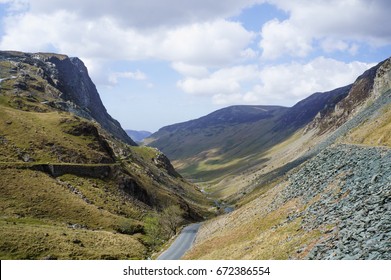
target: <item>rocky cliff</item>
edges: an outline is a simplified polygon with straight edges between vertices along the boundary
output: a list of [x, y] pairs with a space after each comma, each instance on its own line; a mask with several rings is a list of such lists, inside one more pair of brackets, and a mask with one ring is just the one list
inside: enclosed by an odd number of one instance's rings
[[0, 259], [145, 259], [172, 235], [170, 231], [158, 228], [163, 236], [150, 236], [150, 224], [146, 225], [147, 217], [153, 217], [154, 230], [163, 223], [164, 210], [174, 205], [179, 210], [172, 214], [176, 221], [176, 225], [201, 219], [208, 214], [208, 201], [203, 200], [203, 195], [196, 187], [185, 180], [175, 171], [170, 162], [161, 152], [153, 148], [137, 146], [124, 132], [118, 122], [111, 118], [104, 107], [83, 63], [79, 59], [55, 54], [32, 54], [16, 52], [0, 52]]
[[54, 100], [47, 99], [41, 102], [49, 102], [52, 106], [98, 122], [107, 131], [119, 139], [131, 145], [136, 145], [134, 141], [130, 138], [122, 128], [118, 121], [114, 120], [108, 113], [102, 102], [95, 86], [88, 74], [88, 71], [83, 62], [78, 58], [55, 54], [39, 53], [34, 54], [17, 52], [8, 52], [0, 51], [0, 60], [5, 60], [12, 61], [14, 65], [13, 72], [16, 74], [20, 73], [18, 85], [16, 91], [28, 91], [31, 84], [28, 80], [35, 79], [34, 76], [39, 76], [45, 81], [42, 87], [42, 82], [37, 85], [33, 89], [44, 92], [46, 96], [54, 98]]

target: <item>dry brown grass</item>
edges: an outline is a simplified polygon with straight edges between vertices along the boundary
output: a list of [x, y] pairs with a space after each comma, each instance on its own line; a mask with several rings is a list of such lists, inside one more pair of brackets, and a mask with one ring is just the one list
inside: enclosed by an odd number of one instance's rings
[[79, 229], [77, 230], [58, 225], [44, 224], [40, 221], [17, 219], [0, 219], [0, 259], [43, 259], [47, 258], [64, 259], [141, 259], [145, 257], [145, 247], [138, 240], [137, 236], [132, 236], [103, 231], [96, 231]]
[[202, 226], [194, 247], [190, 251], [185, 257], [187, 259], [279, 259], [300, 258], [299, 252], [296, 251], [300, 248], [306, 248], [319, 238], [320, 234], [319, 230], [311, 231], [302, 230], [300, 218], [287, 222], [288, 215], [302, 210], [303, 206], [298, 199], [291, 200], [275, 210], [269, 211], [273, 207], [274, 199], [285, 187], [288, 182], [282, 182], [275, 185], [262, 193], [258, 192], [258, 197], [230, 214], [224, 215], [207, 222]]
[[121, 199], [121, 195], [116, 193], [116, 188], [111, 183], [96, 179], [79, 177], [68, 175], [61, 177], [62, 182], [67, 182], [80, 192], [75, 193], [62, 183], [44, 173], [27, 169], [0, 167], [0, 259], [38, 259], [52, 257], [63, 259], [100, 259], [104, 258], [125, 259], [133, 258], [142, 259], [146, 257], [147, 248], [139, 242], [140, 234], [127, 235], [118, 233], [118, 231], [127, 230], [129, 234], [132, 229], [141, 230], [140, 213], [130, 202]]
[[356, 128], [341, 141], [354, 144], [360, 144], [372, 146], [384, 146], [391, 147], [391, 105], [389, 105], [379, 114], [376, 117], [369, 120], [363, 124]]

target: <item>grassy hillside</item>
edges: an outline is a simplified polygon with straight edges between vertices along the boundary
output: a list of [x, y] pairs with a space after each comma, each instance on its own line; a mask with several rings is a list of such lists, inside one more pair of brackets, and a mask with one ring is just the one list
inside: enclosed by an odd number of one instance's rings
[[[0, 259], [145, 259], [168, 238], [168, 233], [152, 244], [146, 226], [146, 220], [151, 216], [161, 219], [165, 209], [175, 205], [181, 210], [174, 213], [183, 224], [201, 219], [209, 214], [209, 206], [202, 193], [178, 174], [164, 155], [154, 148], [130, 146], [111, 134], [72, 101], [63, 100], [60, 83], [50, 77], [54, 66], [38, 59], [20, 54], [15, 62], [11, 59], [0, 60]], [[41, 58], [54, 56], [39, 54]], [[67, 58], [60, 56], [59, 60]]]
[[352, 131], [344, 138], [344, 142], [349, 143], [360, 144], [370, 146], [384, 146], [391, 147], [391, 105], [388, 105], [380, 111], [378, 115], [374, 118], [370, 119]]
[[[111, 258], [145, 258], [148, 250], [141, 242], [142, 222], [142, 208], [138, 207], [124, 197], [119, 195], [115, 185], [110, 186], [107, 182], [97, 179], [83, 178], [67, 175], [60, 178], [52, 178], [43, 172], [14, 168], [1, 169], [0, 183], [1, 229], [0, 255], [2, 259], [31, 259], [54, 258], [68, 259]], [[126, 251], [120, 246], [127, 244], [131, 250]], [[120, 234], [122, 228], [128, 228], [127, 234]]]

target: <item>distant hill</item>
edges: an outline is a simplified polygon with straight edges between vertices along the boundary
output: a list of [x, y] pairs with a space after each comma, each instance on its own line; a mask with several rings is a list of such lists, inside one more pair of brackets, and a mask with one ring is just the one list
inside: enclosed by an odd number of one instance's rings
[[348, 95], [351, 85], [322, 93], [316, 93], [298, 103], [290, 108], [278, 106], [233, 106], [221, 109], [208, 115], [195, 120], [164, 127], [144, 140], [145, 144], [155, 147], [161, 150], [173, 161], [182, 174], [190, 178], [201, 178], [208, 181], [225, 177], [231, 174], [238, 174], [266, 160], [261, 155], [273, 146], [284, 141], [313, 120], [317, 114], [327, 109], [334, 108], [337, 103]]
[[125, 131], [128, 135], [130, 137], [135, 141], [138, 142], [142, 142], [143, 140], [151, 135], [152, 135], [152, 133], [148, 131], [141, 131], [126, 129]]

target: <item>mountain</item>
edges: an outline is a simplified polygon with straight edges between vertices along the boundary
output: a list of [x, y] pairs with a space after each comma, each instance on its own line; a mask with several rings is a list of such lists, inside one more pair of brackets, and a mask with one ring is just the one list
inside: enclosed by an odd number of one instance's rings
[[152, 133], [148, 131], [144, 131], [130, 130], [128, 129], [124, 131], [128, 134], [129, 138], [130, 136], [134, 141], [138, 142], [142, 142], [143, 140], [151, 135], [152, 135]]
[[[0, 259], [146, 259], [172, 235], [180, 224], [199, 220], [208, 215], [208, 203], [200, 191], [177, 173], [165, 155], [156, 149], [137, 146], [116, 121], [107, 112], [81, 60], [63, 55], [42, 53], [0, 52]], [[165, 226], [174, 218], [174, 228]]]
[[[239, 189], [250, 184], [247, 173], [257, 166], [265, 164], [270, 159], [266, 153], [268, 150], [294, 136], [296, 132], [311, 122], [317, 115], [327, 110], [332, 110], [336, 104], [348, 95], [351, 85], [327, 92], [314, 94], [290, 108], [275, 106], [233, 106], [219, 110], [199, 119], [164, 127], [144, 140], [145, 144], [158, 148], [166, 154], [173, 162], [175, 166], [185, 177], [195, 179], [200, 182], [207, 182], [217, 187], [211, 191], [223, 192], [218, 183], [226, 186], [222, 199], [240, 193]], [[235, 179], [234, 188], [230, 188], [231, 184], [226, 181]], [[241, 177], [243, 182], [238, 182], [235, 178]]]
[[[258, 120], [238, 116], [231, 112], [236, 108], [246, 111], [247, 107], [230, 107], [196, 120], [162, 128], [145, 142], [164, 150], [183, 176], [193, 179], [216, 204], [216, 208], [222, 215], [209, 220], [202, 225], [192, 249], [186, 254], [185, 259], [390, 259], [391, 199], [391, 169], [389, 164], [391, 157], [391, 57], [363, 73], [353, 84], [324, 93], [316, 93], [289, 108], [276, 107], [275, 111]], [[229, 213], [224, 213], [223, 208], [230, 208]]]
[[[265, 127], [281, 115], [287, 108], [275, 106], [233, 106], [231, 107], [219, 110], [199, 119], [164, 127], [144, 141], [150, 145], [165, 151], [170, 158], [175, 159], [189, 158], [200, 153], [204, 153], [208, 150], [219, 149], [223, 151], [231, 151], [239, 141], [235, 141], [235, 135], [238, 140], [245, 138], [238, 131], [241, 127], [253, 126], [259, 123], [265, 124]], [[255, 137], [258, 137], [259, 131], [254, 131]]]
[[36, 80], [31, 83], [34, 90], [44, 93], [46, 100], [52, 107], [71, 112], [81, 117], [96, 121], [106, 130], [119, 139], [131, 145], [136, 145], [123, 130], [118, 121], [114, 120], [108, 113], [102, 102], [95, 86], [88, 75], [88, 71], [83, 62], [77, 58], [70, 58], [63, 55], [38, 53], [34, 54], [15, 52], [0, 52], [0, 59], [12, 61], [14, 65], [12, 72], [17, 72], [21, 73], [15, 86], [15, 91], [24, 90], [28, 90], [27, 85], [32, 82], [30, 74], [24, 72], [23, 65], [30, 65], [36, 67]]

